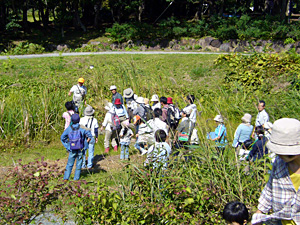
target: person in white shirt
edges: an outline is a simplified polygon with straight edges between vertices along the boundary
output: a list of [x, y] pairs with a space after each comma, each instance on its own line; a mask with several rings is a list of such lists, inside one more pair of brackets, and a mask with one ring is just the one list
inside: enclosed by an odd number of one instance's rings
[[[73, 85], [68, 94], [70, 96], [71, 96], [73, 92], [73, 101], [75, 105], [79, 108], [81, 108], [83, 104], [82, 104], [84, 100], [87, 93], [87, 88], [83, 85], [84, 81], [84, 77], [83, 79], [82, 77], [78, 79], [78, 84], [74, 85]], [[78, 109], [77, 111], [76, 109], [75, 112], [78, 111], [77, 113], [79, 113]]]
[[114, 151], [117, 151], [118, 146], [117, 145], [116, 139], [118, 138], [118, 134], [119, 130], [113, 130], [112, 127], [112, 116], [111, 112], [113, 105], [112, 103], [108, 103], [105, 107], [105, 108], [107, 111], [106, 116], [105, 114], [104, 123], [103, 121], [101, 128], [101, 130], [102, 132], [105, 127], [105, 137], [104, 141], [105, 153], [109, 153], [109, 146], [111, 140], [111, 144], [114, 149]]
[[155, 95], [152, 95], [152, 97], [150, 101], [153, 102], [152, 109], [153, 111], [157, 108], [161, 109], [159, 108], [161, 108], [161, 104], [160, 104], [158, 95], [157, 94], [153, 94]]
[[187, 95], [187, 97], [186, 98], [189, 104], [184, 108], [186, 108], [191, 110], [191, 114], [190, 114], [189, 118], [194, 125], [195, 126], [197, 115], [197, 107], [194, 103], [195, 99], [194, 95]]
[[90, 169], [93, 167], [94, 151], [95, 143], [99, 142], [98, 141], [98, 129], [99, 127], [98, 122], [96, 118], [94, 118], [94, 114], [95, 110], [89, 105], [85, 108], [84, 113], [84, 118], [83, 116], [80, 120], [80, 127], [90, 131], [93, 137], [88, 143], [86, 141], [85, 146], [85, 152], [83, 156], [83, 161], [82, 168], [85, 168], [86, 166], [86, 151], [88, 147], [88, 159], [87, 168]]
[[154, 108], [154, 119], [148, 121], [149, 126], [152, 128], [153, 132], [153, 138], [154, 140], [156, 131], [160, 129], [165, 131], [165, 132], [168, 136], [169, 128], [167, 124], [168, 123], [163, 122], [160, 118], [162, 115], [162, 110], [160, 108], [156, 108], [155, 110]]
[[[258, 104], [258, 108], [257, 106], [259, 112], [258, 112], [255, 123], [255, 127], [262, 126], [264, 127], [266, 122], [270, 121], [269, 120], [269, 116], [267, 112], [265, 110], [265, 102], [262, 100], [260, 100]], [[256, 137], [256, 139], [258, 138], [254, 135], [256, 134], [254, 132], [252, 135], [252, 138]]]

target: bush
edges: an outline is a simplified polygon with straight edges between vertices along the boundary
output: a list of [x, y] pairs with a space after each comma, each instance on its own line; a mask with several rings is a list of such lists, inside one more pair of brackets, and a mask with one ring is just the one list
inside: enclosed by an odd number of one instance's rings
[[45, 48], [42, 46], [38, 44], [31, 43], [25, 42], [21, 42], [20, 44], [14, 45], [8, 49], [4, 51], [6, 55], [16, 55], [33, 54], [38, 54], [43, 53], [45, 52]]

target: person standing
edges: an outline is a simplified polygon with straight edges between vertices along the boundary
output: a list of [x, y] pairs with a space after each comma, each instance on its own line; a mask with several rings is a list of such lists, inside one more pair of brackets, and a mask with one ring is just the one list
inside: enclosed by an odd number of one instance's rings
[[189, 117], [192, 122], [194, 123], [194, 127], [195, 126], [197, 115], [197, 107], [194, 103], [195, 99], [194, 95], [187, 95], [187, 97], [186, 98], [189, 104], [185, 107], [188, 108], [190, 108], [192, 110], [191, 113], [190, 117]]
[[[257, 106], [259, 112], [258, 112], [255, 123], [255, 127], [261, 126], [264, 127], [265, 123], [269, 121], [269, 116], [267, 112], [265, 110], [265, 101], [261, 100], [260, 100], [258, 104], [258, 108]], [[257, 135], [256, 137], [254, 132], [252, 135], [253, 139], [255, 136], [257, 140]]]
[[71, 96], [73, 92], [73, 102], [77, 108], [77, 109], [74, 110], [76, 111], [74, 112], [79, 113], [79, 107], [80, 109], [83, 105], [83, 102], [87, 93], [87, 88], [83, 85], [85, 81], [82, 77], [78, 79], [78, 84], [74, 85], [73, 85], [68, 94], [70, 96]]
[[115, 85], [111, 85], [113, 86], [110, 86], [110, 91], [111, 91], [113, 95], [112, 96], [112, 104], [115, 104], [116, 99], [120, 99], [121, 103], [124, 104], [123, 98], [121, 94], [117, 92], [117, 87]]
[[161, 105], [159, 101], [159, 98], [157, 94], [156, 94], [152, 95], [152, 96], [150, 101], [153, 102], [152, 109], [153, 111], [157, 108], [161, 109]]
[[99, 142], [98, 141], [98, 129], [99, 127], [98, 122], [96, 118], [94, 118], [94, 114], [95, 110], [89, 105], [85, 108], [84, 113], [84, 117], [80, 119], [80, 125], [84, 127], [91, 132], [91, 133], [93, 137], [88, 144], [85, 140], [85, 153], [83, 157], [83, 163], [82, 168], [85, 168], [86, 166], [86, 151], [88, 148], [88, 159], [87, 168], [90, 169], [93, 167], [94, 151], [95, 143]]
[[65, 125], [64, 129], [66, 130], [69, 126], [71, 122], [71, 117], [74, 113], [73, 106], [72, 102], [69, 101], [65, 103], [65, 108], [66, 106], [67, 111], [63, 113], [62, 117], [65, 119]]
[[127, 106], [127, 110], [129, 117], [129, 122], [131, 122], [131, 119], [132, 121], [134, 115], [133, 114], [133, 110], [135, 110], [138, 106], [136, 101], [135, 100], [137, 99], [137, 95], [135, 94], [134, 93], [132, 89], [130, 88], [128, 88], [123, 91], [123, 93], [124, 99]]
[[69, 180], [70, 175], [72, 171], [73, 166], [76, 159], [76, 168], [74, 178], [74, 180], [79, 180], [82, 166], [84, 149], [84, 143], [85, 139], [92, 139], [93, 137], [90, 131], [80, 128], [79, 121], [80, 123], [80, 118], [78, 114], [72, 114], [71, 119], [73, 124], [66, 129], [61, 136], [61, 141], [63, 145], [69, 153], [68, 161], [66, 167], [66, 169], [64, 175], [64, 180]]

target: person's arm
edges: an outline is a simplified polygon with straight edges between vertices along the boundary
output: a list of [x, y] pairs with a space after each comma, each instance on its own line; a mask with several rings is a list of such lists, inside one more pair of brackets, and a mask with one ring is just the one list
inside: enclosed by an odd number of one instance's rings
[[129, 117], [126, 109], [124, 105], [122, 105], [123, 109], [125, 113], [125, 116], [128, 120]]
[[69, 140], [68, 139], [68, 135], [70, 131], [71, 128], [69, 126], [63, 133], [61, 136], [61, 141], [63, 145], [66, 149], [67, 151], [71, 151], [70, 148]]
[[235, 132], [234, 138], [232, 146], [235, 147], [237, 147], [238, 141], [239, 143], [239, 138], [241, 134], [241, 130], [240, 126], [238, 126]]
[[98, 127], [96, 128], [94, 128], [95, 137], [95, 141], [97, 144], [98, 140]]
[[213, 139], [210, 140], [215, 141], [216, 141], [220, 139], [225, 131], [225, 128], [223, 124], [222, 126], [219, 130], [217, 137]]

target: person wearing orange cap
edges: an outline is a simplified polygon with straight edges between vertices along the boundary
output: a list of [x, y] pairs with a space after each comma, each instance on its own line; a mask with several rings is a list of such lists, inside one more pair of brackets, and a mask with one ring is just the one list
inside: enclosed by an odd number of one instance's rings
[[[73, 86], [70, 90], [68, 95], [71, 96], [73, 92], [73, 102], [77, 108], [78, 108], [82, 107], [82, 103], [84, 100], [87, 92], [87, 88], [83, 85], [84, 83], [84, 77], [83, 79], [82, 77], [78, 79], [78, 84], [74, 85]], [[77, 109], [76, 111], [78, 111]]]

